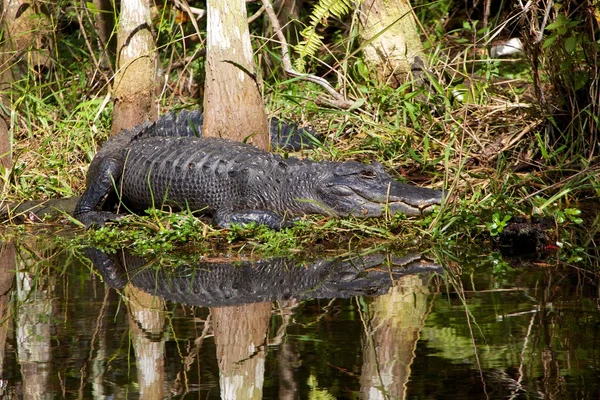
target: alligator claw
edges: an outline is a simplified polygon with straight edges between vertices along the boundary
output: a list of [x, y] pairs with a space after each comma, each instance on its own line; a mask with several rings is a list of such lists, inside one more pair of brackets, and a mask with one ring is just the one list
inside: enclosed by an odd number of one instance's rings
[[126, 216], [106, 211], [94, 211], [78, 216], [77, 218], [84, 226], [86, 230], [95, 225], [96, 226], [103, 227], [107, 221], [117, 221], [122, 219]]
[[218, 212], [215, 216], [214, 221], [216, 224], [225, 228], [229, 228], [231, 224], [238, 224], [242, 225], [249, 224], [253, 222], [264, 225], [274, 230], [279, 230], [293, 226], [296, 220], [291, 218], [291, 220], [282, 218], [281, 216], [271, 211], [265, 210], [251, 210], [253, 211], [231, 212]]

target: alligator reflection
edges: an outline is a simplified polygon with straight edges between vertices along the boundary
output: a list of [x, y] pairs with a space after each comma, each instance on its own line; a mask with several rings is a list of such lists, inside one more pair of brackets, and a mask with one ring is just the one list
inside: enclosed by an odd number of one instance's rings
[[[119, 290], [128, 283], [146, 292], [168, 300], [189, 305], [212, 307], [237, 305], [294, 298], [299, 300], [321, 298], [346, 298], [354, 296], [372, 296], [386, 294], [394, 281], [402, 276], [442, 271], [441, 266], [414, 253], [403, 257], [389, 257], [382, 253], [344, 259], [322, 260], [297, 264], [293, 259], [279, 258], [257, 261], [219, 262], [200, 262], [193, 265], [187, 264], [176, 267], [162, 267], [125, 251], [110, 256], [96, 249], [89, 248], [84, 251], [110, 286]], [[385, 264], [385, 268], [378, 268]]]
[[[417, 338], [426, 314], [426, 298], [429, 293], [420, 276], [443, 270], [440, 266], [414, 254], [400, 258], [379, 254], [342, 259], [324, 260], [298, 264], [291, 259], [281, 258], [252, 262], [202, 262], [174, 267], [157, 265], [122, 251], [117, 255], [109, 256], [95, 249], [86, 249], [86, 254], [110, 286], [122, 290], [129, 308], [131, 337], [138, 365], [144, 365], [145, 369], [137, 369], [141, 397], [150, 397], [164, 386], [164, 339], [157, 340], [155, 333], [160, 332], [164, 321], [164, 299], [190, 305], [211, 307], [212, 325], [219, 369], [221, 399], [263, 398], [266, 354], [273, 301], [279, 299], [285, 321], [291, 316], [298, 300], [321, 298], [345, 298], [353, 296], [378, 296], [366, 310], [365, 335], [363, 342], [364, 361], [361, 376], [361, 391], [366, 399], [377, 393], [386, 393], [398, 398], [404, 397]], [[272, 344], [279, 344], [279, 398], [298, 398], [298, 387], [293, 373], [298, 351], [280, 339], [285, 333], [285, 322]], [[188, 391], [174, 382], [175, 391]], [[204, 333], [210, 325], [207, 320]]]
[[[600, 322], [597, 264], [588, 264], [589, 269], [534, 267], [496, 274], [482, 249], [461, 256], [448, 249], [443, 280], [430, 274], [409, 274], [428, 266], [428, 262], [380, 255], [294, 264], [291, 260], [213, 266], [192, 262], [174, 268], [180, 260], [168, 259], [136, 265], [133, 259], [122, 255], [111, 257], [96, 253], [98, 265], [116, 291], [109, 287], [79, 251], [57, 247], [54, 241], [34, 236], [16, 244], [0, 243], [0, 398], [145, 398], [258, 398], [269, 399], [348, 398], [420, 398], [453, 399], [490, 398], [599, 398]], [[164, 288], [180, 288], [175, 291], [185, 303], [204, 302], [212, 307], [186, 306], [155, 296], [162, 280]], [[255, 303], [219, 306], [215, 299], [220, 296], [232, 304], [234, 293]], [[346, 299], [296, 300], [321, 296], [349, 296], [354, 293], [373, 294]], [[134, 278], [148, 283], [144, 289], [134, 286]], [[457, 247], [461, 252], [473, 244]], [[430, 252], [445, 255], [434, 247]]]

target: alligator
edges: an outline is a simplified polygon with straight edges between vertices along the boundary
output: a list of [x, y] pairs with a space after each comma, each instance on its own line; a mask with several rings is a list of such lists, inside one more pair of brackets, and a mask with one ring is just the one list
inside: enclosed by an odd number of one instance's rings
[[261, 150], [248, 144], [217, 138], [198, 137], [203, 120], [199, 111], [183, 111], [166, 115], [153, 123], [147, 123], [109, 139], [100, 149], [91, 163], [87, 176], [87, 187], [76, 206], [74, 216], [88, 228], [92, 225], [103, 225], [107, 221], [121, 218], [108, 207], [118, 206], [139, 213], [150, 208], [168, 208], [175, 211], [186, 210], [211, 214], [214, 222], [221, 227], [254, 222], [276, 229], [291, 226], [297, 217], [310, 214], [338, 216], [374, 217], [402, 212], [410, 217], [428, 212], [442, 201], [442, 193], [436, 190], [412, 186], [394, 180], [379, 163], [364, 164], [356, 161], [336, 162], [289, 158]]
[[146, 292], [174, 302], [190, 305], [212, 307], [237, 305], [294, 298], [299, 300], [323, 298], [347, 298], [355, 296], [376, 296], [386, 294], [396, 279], [408, 275], [420, 275], [426, 279], [434, 273], [443, 274], [443, 268], [438, 264], [417, 253], [411, 253], [399, 257], [382, 253], [374, 253], [364, 256], [355, 255], [351, 257], [303, 261], [281, 257], [255, 261], [181, 262], [177, 259], [158, 262], [134, 255], [123, 249], [109, 255], [95, 248], [85, 248], [83, 253], [89, 258], [108, 286], [119, 290], [129, 283]]

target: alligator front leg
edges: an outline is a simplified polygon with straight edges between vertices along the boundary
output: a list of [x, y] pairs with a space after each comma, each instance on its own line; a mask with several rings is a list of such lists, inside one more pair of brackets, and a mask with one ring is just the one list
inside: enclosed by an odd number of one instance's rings
[[74, 217], [84, 224], [86, 230], [93, 225], [103, 226], [106, 221], [119, 219], [120, 216], [112, 212], [98, 210], [106, 198], [111, 194], [115, 192], [115, 182], [118, 182], [123, 170], [123, 164], [118, 160], [109, 157], [93, 167], [95, 172], [88, 176], [88, 184], [84, 193], [81, 197], [75, 208]]
[[232, 223], [244, 225], [253, 222], [264, 225], [274, 230], [278, 230], [293, 226], [295, 220], [291, 219], [287, 219], [274, 212], [266, 210], [233, 211], [218, 210], [214, 217], [214, 223], [225, 228], [229, 228]]

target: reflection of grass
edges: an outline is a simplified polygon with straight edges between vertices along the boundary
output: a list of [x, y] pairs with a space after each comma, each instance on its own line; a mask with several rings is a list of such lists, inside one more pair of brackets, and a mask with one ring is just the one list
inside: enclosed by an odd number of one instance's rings
[[595, 334], [586, 328], [599, 321], [596, 304], [596, 291], [573, 290], [574, 281], [578, 287], [586, 288], [587, 278], [578, 277], [572, 269], [549, 269], [538, 266], [493, 273], [490, 258], [480, 256], [471, 258], [455, 254], [445, 277], [446, 287], [436, 299], [420, 336], [427, 354], [456, 363], [468, 365], [474, 370], [486, 371], [496, 369], [509, 372], [519, 370], [518, 380], [529, 386], [536, 386], [536, 381], [547, 374], [549, 369], [562, 370], [564, 375], [577, 376], [587, 369], [579, 367], [591, 364], [597, 355], [595, 351], [590, 351], [590, 345], [595, 339]]
[[[425, 341], [426, 345], [429, 349], [436, 349], [430, 355], [443, 358], [453, 363], [465, 363], [470, 364], [476, 361], [475, 349], [471, 338], [462, 336], [458, 336], [455, 329], [448, 327], [434, 327], [426, 326], [420, 331], [421, 339]], [[493, 345], [483, 343], [477, 345], [477, 355], [480, 367], [484, 369], [497, 368], [507, 369], [513, 367], [519, 363], [519, 349], [516, 348], [506, 343], [500, 343]]]

